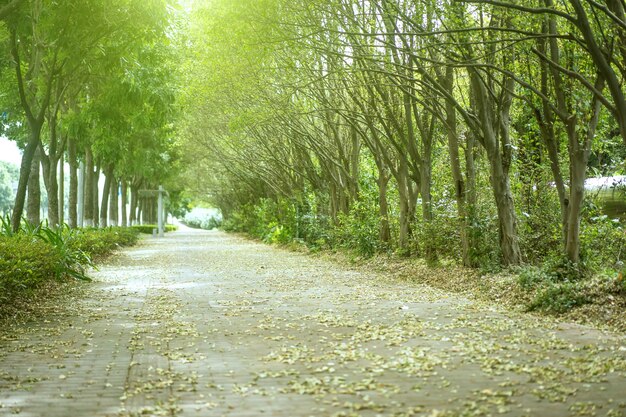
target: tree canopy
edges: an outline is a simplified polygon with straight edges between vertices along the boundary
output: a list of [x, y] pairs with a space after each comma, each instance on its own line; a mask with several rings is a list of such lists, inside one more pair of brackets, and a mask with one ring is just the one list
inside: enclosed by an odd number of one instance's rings
[[[538, 0], [522, 5], [515, 2], [484, 0], [469, 1], [391, 0], [368, 2], [349, 0], [315, 1], [197, 1], [190, 18], [190, 53], [187, 58], [184, 129], [189, 187], [204, 194], [224, 211], [227, 227], [250, 231], [268, 239], [301, 238], [313, 244], [357, 247], [368, 253], [390, 249], [431, 259], [457, 259], [468, 265], [500, 264], [511, 265], [560, 257], [574, 265], [587, 260], [594, 246], [592, 224], [600, 215], [583, 188], [588, 174], [611, 175], [624, 173], [623, 81], [625, 28], [624, 6], [620, 1]], [[623, 243], [620, 223], [614, 223], [611, 236]]]

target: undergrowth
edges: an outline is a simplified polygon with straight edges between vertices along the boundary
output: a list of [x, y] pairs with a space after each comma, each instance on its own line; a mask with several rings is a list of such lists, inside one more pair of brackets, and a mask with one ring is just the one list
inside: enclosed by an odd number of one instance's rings
[[0, 218], [0, 316], [6, 315], [17, 306], [34, 297], [36, 292], [55, 284], [67, 282], [71, 280], [88, 281], [87, 269], [94, 266], [94, 261], [109, 254], [117, 247], [134, 245], [138, 238], [138, 231], [126, 228], [84, 229], [71, 229], [67, 226], [52, 228], [44, 224], [33, 225], [27, 222], [23, 222], [18, 232], [13, 232], [9, 217]]

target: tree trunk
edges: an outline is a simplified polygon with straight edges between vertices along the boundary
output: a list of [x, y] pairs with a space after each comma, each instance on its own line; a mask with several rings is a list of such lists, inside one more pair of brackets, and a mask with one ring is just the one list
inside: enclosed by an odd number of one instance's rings
[[60, 224], [58, 216], [59, 212], [58, 190], [57, 173], [57, 160], [53, 153], [55, 152], [52, 148], [50, 151], [51, 155], [47, 155], [40, 149], [41, 163], [43, 170], [43, 176], [48, 198], [48, 223], [50, 227], [56, 227]]
[[116, 178], [112, 177], [110, 186], [109, 201], [109, 226], [118, 227], [118, 209], [119, 203], [118, 196], [119, 184]]
[[11, 221], [13, 232], [17, 232], [19, 230], [24, 209], [32, 164], [34, 157], [40, 141], [40, 133], [41, 127], [38, 128], [31, 126], [31, 131], [30, 138], [24, 150], [21, 162], [20, 169], [19, 179]]
[[65, 178], [64, 167], [65, 163], [64, 158], [64, 152], [61, 152], [58, 164], [59, 168], [59, 172], [58, 179], [59, 177], [58, 186], [58, 214], [59, 224], [61, 225], [65, 223]]
[[379, 197], [378, 201], [379, 205], [379, 214], [380, 218], [379, 231], [379, 238], [382, 243], [386, 245], [389, 244], [391, 238], [389, 218], [389, 210], [387, 196], [387, 190], [390, 177], [381, 163], [378, 167], [379, 174], [378, 177], [377, 182], [379, 190]]
[[128, 227], [127, 205], [128, 193], [128, 182], [122, 178], [121, 187], [121, 227]]
[[32, 225], [38, 225], [41, 221], [41, 201], [40, 168], [41, 157], [40, 156], [41, 148], [37, 147], [31, 163], [28, 182], [28, 192], [27, 215], [28, 222]]
[[94, 198], [97, 202], [97, 198], [94, 192], [94, 165], [92, 151], [88, 148], [85, 153], [85, 176], [84, 185], [83, 222], [85, 227], [95, 227], [94, 216]]
[[517, 220], [515, 214], [513, 198], [511, 191], [509, 177], [504, 172], [499, 158], [495, 157], [490, 157], [490, 165], [491, 181], [497, 208], [499, 224], [499, 232], [500, 246], [502, 253], [502, 258], [504, 265], [518, 265], [521, 261], [521, 253], [518, 240], [517, 231]]
[[138, 211], [139, 207], [138, 192], [139, 186], [131, 183], [131, 198], [130, 209], [129, 224], [132, 226], [138, 224]]
[[105, 180], [104, 185], [102, 192], [102, 196], [100, 208], [100, 227], [107, 227], [108, 221], [108, 207], [109, 197], [112, 191], [111, 189], [114, 183], [113, 172], [113, 164], [109, 164], [104, 171]]
[[[468, 227], [468, 219], [466, 207], [465, 183], [461, 167], [457, 126], [457, 119], [456, 110], [452, 101], [446, 99], [446, 129], [452, 176], [455, 191], [455, 195], [459, 225], [459, 229], [461, 249], [461, 258], [464, 266], [473, 266], [470, 255], [470, 247]], [[452, 94], [454, 85], [454, 68], [450, 65], [446, 70], [446, 75], [444, 80], [446, 90]]]
[[100, 227], [99, 216], [99, 191], [100, 169], [98, 166], [95, 166], [94, 170], [92, 186], [93, 198], [93, 209], [92, 207], [93, 213], [93, 217], [94, 227]]
[[[432, 196], [431, 192], [432, 178], [432, 136], [428, 135], [422, 135], [423, 148], [422, 163], [420, 167], [420, 192], [422, 200], [422, 217], [429, 234], [433, 233], [432, 226], [433, 215], [432, 206]], [[431, 262], [435, 261], [437, 257], [436, 249], [427, 235], [426, 240], [422, 242], [424, 249], [424, 255], [425, 259]]]
[[78, 203], [78, 184], [77, 165], [76, 144], [74, 140], [70, 139], [68, 141], [68, 153], [69, 175], [70, 176], [69, 185], [68, 220], [70, 228], [76, 228], [78, 225], [77, 209]]
[[578, 263], [580, 256], [580, 215], [584, 198], [584, 185], [586, 174], [587, 162], [582, 151], [578, 151], [571, 155], [570, 182], [570, 188], [568, 210], [568, 224], [566, 245], [565, 250], [568, 260], [574, 263]]
[[[576, 117], [569, 118], [567, 129], [569, 140], [570, 162], [570, 191], [568, 209], [568, 227], [565, 251], [569, 260], [574, 263], [578, 263], [580, 259], [580, 224], [581, 212], [584, 199], [584, 186], [589, 157], [593, 140], [596, 132], [601, 108], [601, 104], [595, 95], [592, 100], [590, 119], [585, 129], [586, 134], [581, 145], [576, 129]], [[596, 81], [595, 87], [600, 91], [604, 85], [604, 81], [601, 76]]]
[[[490, 168], [490, 178], [498, 213], [500, 249], [504, 266], [515, 265], [521, 263], [521, 252], [517, 232], [517, 222], [508, 173], [508, 168], [510, 161], [508, 157], [510, 150], [505, 150], [507, 137], [502, 133], [498, 136], [493, 119], [492, 109], [495, 107], [490, 94], [481, 77], [476, 70], [470, 70], [471, 87], [477, 110], [481, 134], [481, 143], [487, 152]], [[501, 122], [497, 130], [501, 132], [509, 128]], [[501, 144], [500, 140], [505, 143]]]
[[145, 224], [146, 201], [146, 199], [144, 198], [140, 198], [142, 199], [138, 199], [137, 223], [137, 224], [141, 225]]
[[[409, 191], [409, 183], [408, 172], [405, 165], [403, 170], [401, 167], [397, 180], [400, 208], [399, 241], [399, 246], [400, 252], [404, 255], [410, 255], [409, 240], [411, 233], [411, 214], [410, 201], [411, 197]], [[404, 165], [402, 161], [400, 165]]]

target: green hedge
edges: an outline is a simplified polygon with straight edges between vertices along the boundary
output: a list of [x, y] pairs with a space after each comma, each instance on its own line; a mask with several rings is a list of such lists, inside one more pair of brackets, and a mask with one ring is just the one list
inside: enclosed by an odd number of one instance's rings
[[72, 243], [75, 249], [83, 251], [93, 258], [103, 257], [109, 254], [114, 250], [120, 247], [135, 245], [138, 239], [139, 231], [133, 228], [107, 228], [103, 229], [79, 229]]
[[[133, 225], [131, 228], [139, 232], [139, 233], [148, 234], [152, 234], [154, 229], [158, 229], [158, 226], [154, 224], [148, 224], [146, 225]], [[177, 230], [177, 226], [167, 224], [169, 225], [165, 225], [165, 232], [171, 232]]]
[[61, 260], [59, 255], [53, 246], [35, 237], [26, 235], [18, 235], [11, 237], [0, 236], [0, 302], [4, 303], [20, 295], [25, 296], [45, 282], [57, 277], [57, 266]]
[[139, 231], [128, 228], [82, 229], [70, 229], [66, 227], [55, 229], [40, 226], [32, 228], [25, 228], [15, 235], [6, 228], [0, 232], [0, 307], [9, 305], [19, 299], [27, 299], [37, 289], [50, 282], [59, 282], [72, 278], [89, 280], [85, 275], [86, 268], [93, 266], [92, 259], [108, 255], [116, 248], [133, 245], [137, 242]]

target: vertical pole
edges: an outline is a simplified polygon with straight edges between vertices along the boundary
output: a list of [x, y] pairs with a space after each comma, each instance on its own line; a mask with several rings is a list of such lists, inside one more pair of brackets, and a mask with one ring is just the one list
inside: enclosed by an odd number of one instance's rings
[[163, 237], [164, 236], [164, 232], [163, 205], [163, 192], [164, 194], [163, 186], [159, 185], [158, 200], [158, 231], [159, 237]]

